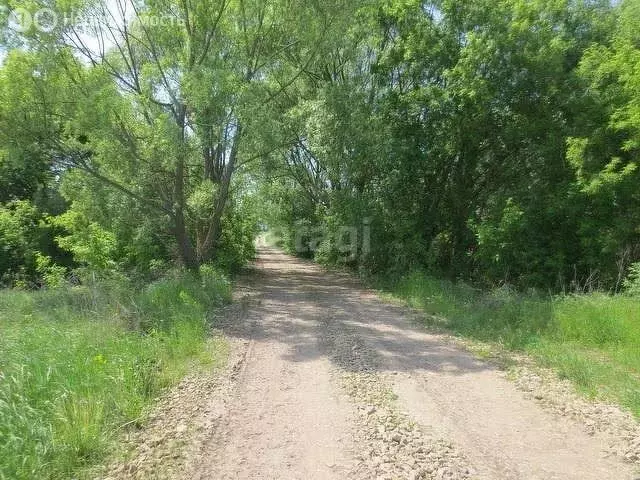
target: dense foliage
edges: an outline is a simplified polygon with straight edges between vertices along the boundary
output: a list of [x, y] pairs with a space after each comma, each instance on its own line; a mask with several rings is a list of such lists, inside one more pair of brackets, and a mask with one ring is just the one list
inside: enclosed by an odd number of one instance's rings
[[[304, 98], [294, 115], [300, 142], [286, 154], [285, 176], [275, 175], [277, 185], [266, 188], [265, 194], [276, 206], [271, 222], [284, 229], [283, 238], [290, 248], [305, 251], [311, 242], [318, 259], [355, 261], [351, 252], [337, 252], [339, 229], [370, 222], [370, 251], [364, 251], [361, 236], [357, 264], [372, 272], [402, 272], [420, 267], [438, 275], [490, 284], [503, 283], [554, 290], [571, 289], [619, 288], [630, 265], [640, 257], [640, 198], [638, 168], [640, 117], [638, 113], [640, 2], [628, 0], [615, 7], [608, 2], [492, 0], [466, 2], [434, 1], [379, 2], [360, 8], [357, 23], [308, 69], [304, 84]], [[323, 241], [306, 232], [318, 225], [324, 233]]]
[[[279, 230], [287, 247], [325, 262], [347, 262], [369, 273], [398, 273], [417, 268], [454, 279], [548, 289], [620, 289], [632, 265], [640, 259], [640, 205], [638, 155], [640, 150], [639, 1], [381, 0], [298, 2], [232, 0], [115, 2], [56, 2], [57, 22], [44, 30], [34, 22], [24, 29], [10, 18], [2, 34], [7, 50], [0, 73], [0, 246], [2, 283], [42, 285], [45, 271], [55, 280], [59, 266], [82, 265], [97, 271], [123, 271], [145, 276], [174, 262], [192, 269], [211, 261], [233, 268], [250, 257], [259, 217]], [[20, 4], [33, 14], [51, 2]]]

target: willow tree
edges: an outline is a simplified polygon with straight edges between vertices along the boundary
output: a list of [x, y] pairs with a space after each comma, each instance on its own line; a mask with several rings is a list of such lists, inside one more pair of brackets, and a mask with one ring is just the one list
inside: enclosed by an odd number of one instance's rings
[[51, 156], [72, 180], [65, 193], [81, 209], [94, 200], [97, 187], [129, 200], [111, 209], [109, 215], [126, 215], [133, 208], [152, 219], [157, 229], [169, 231], [181, 263], [192, 268], [216, 256], [235, 173], [292, 140], [278, 132], [278, 120], [287, 110], [289, 90], [319, 51], [341, 9], [339, 4], [280, 1], [228, 0], [179, 0], [141, 1], [116, 0], [72, 4], [55, 12], [58, 20], [43, 32], [33, 26], [21, 35], [28, 49], [44, 52], [66, 76], [66, 98], [50, 106], [50, 117], [57, 120], [60, 133], [49, 139]]

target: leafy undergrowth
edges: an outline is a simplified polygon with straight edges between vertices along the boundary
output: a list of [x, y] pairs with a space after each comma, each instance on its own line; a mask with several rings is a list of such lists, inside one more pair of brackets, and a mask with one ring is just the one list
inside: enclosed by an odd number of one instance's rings
[[95, 285], [31, 292], [8, 290], [0, 292], [0, 479], [43, 479], [84, 477], [113, 451], [122, 431], [143, 422], [145, 410], [165, 387], [172, 385], [191, 369], [222, 361], [225, 346], [208, 341], [209, 319], [212, 309], [230, 299], [230, 285], [223, 276], [212, 270], [204, 270], [200, 277], [180, 273], [151, 284], [141, 290], [135, 290], [121, 281], [101, 282]]
[[436, 279], [420, 272], [415, 272], [395, 281], [378, 285], [392, 295], [429, 314], [426, 320], [430, 324], [444, 327], [459, 335], [487, 342], [499, 343], [504, 349], [527, 352], [541, 364], [557, 371], [560, 377], [571, 380], [581, 392], [588, 396], [615, 402], [627, 408], [640, 419], [640, 298], [622, 295], [611, 296], [599, 293], [550, 297], [520, 294], [503, 288], [486, 293], [463, 284]]

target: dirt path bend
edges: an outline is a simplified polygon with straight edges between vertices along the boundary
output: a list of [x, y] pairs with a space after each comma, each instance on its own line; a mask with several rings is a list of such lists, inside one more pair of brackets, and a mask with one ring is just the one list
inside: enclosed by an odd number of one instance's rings
[[446, 339], [428, 333], [411, 324], [404, 309], [385, 304], [348, 277], [324, 272], [313, 264], [294, 259], [274, 249], [262, 248], [254, 270], [248, 277], [239, 316], [226, 332], [243, 349], [225, 405], [185, 474], [189, 479], [467, 479], [530, 479], [623, 480], [635, 478], [631, 465], [604, 454], [611, 439], [604, 434], [588, 435], [579, 423], [553, 414], [527, 398], [496, 369], [451, 345]]

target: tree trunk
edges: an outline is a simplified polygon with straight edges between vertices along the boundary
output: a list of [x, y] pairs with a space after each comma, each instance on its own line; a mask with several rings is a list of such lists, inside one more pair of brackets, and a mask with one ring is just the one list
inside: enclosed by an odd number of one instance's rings
[[220, 179], [218, 195], [215, 205], [213, 213], [211, 217], [207, 234], [198, 253], [198, 259], [202, 262], [213, 258], [215, 253], [214, 249], [219, 239], [221, 232], [221, 222], [225, 207], [228, 199], [231, 179], [236, 166], [237, 156], [242, 132], [242, 128], [238, 125], [229, 156], [229, 160], [225, 166]]
[[187, 269], [197, 269], [199, 265], [196, 254], [189, 237], [184, 216], [185, 199], [184, 198], [184, 159], [180, 158], [177, 163], [175, 174], [175, 184], [174, 188], [175, 202], [174, 206], [175, 210], [174, 215], [174, 234], [181, 262]]
[[[174, 223], [174, 234], [178, 249], [181, 262], [185, 267], [191, 270], [196, 270], [199, 266], [198, 259], [187, 230], [184, 213], [186, 203], [184, 190], [185, 174], [185, 162], [184, 153], [185, 149], [182, 148], [178, 156], [175, 169], [174, 198], [174, 213], [173, 217]], [[184, 148], [185, 132], [184, 128], [185, 122], [185, 108], [181, 106], [180, 113], [179, 124], [182, 125], [182, 135], [181, 142]]]
[[184, 219], [184, 215], [182, 211], [176, 211], [174, 222], [174, 235], [178, 246], [181, 264], [191, 270], [195, 270], [199, 267], [199, 263], [187, 231]]

